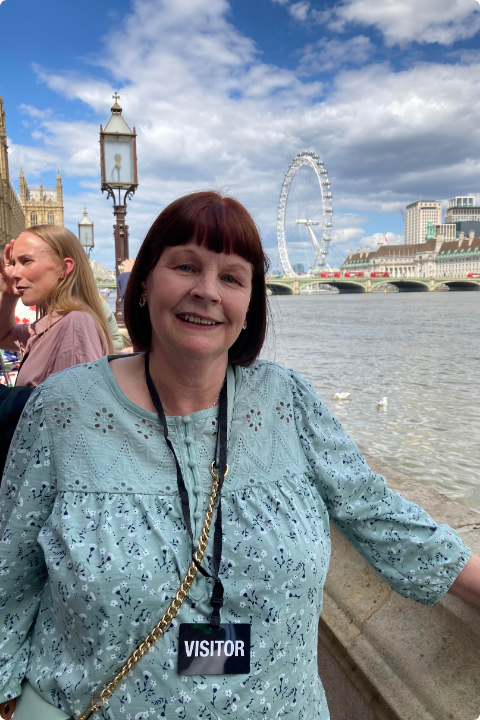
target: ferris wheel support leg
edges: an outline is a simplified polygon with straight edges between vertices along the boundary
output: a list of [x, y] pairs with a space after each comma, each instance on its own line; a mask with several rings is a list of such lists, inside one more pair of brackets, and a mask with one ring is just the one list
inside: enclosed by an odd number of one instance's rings
[[294, 295], [300, 295], [300, 287], [299, 278], [297, 277], [295, 277], [294, 282]]

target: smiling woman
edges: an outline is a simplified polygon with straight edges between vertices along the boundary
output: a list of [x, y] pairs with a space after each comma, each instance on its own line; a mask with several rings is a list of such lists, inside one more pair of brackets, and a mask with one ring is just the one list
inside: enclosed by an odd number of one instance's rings
[[[297, 373], [270, 362], [257, 361], [266, 327], [265, 257], [255, 223], [239, 202], [209, 191], [178, 199], [160, 214], [145, 238], [130, 278], [125, 305], [128, 330], [141, 353], [123, 358], [106, 357], [50, 378], [33, 393], [21, 422], [1, 489], [0, 565], [3, 569], [0, 615], [0, 703], [19, 696], [31, 684], [44, 700], [79, 720], [129, 717], [169, 718], [195, 718], [330, 718], [317, 668], [317, 628], [330, 556], [330, 520], [396, 592], [425, 605], [434, 605], [449, 591], [480, 605], [480, 562], [451, 527], [439, 525], [421, 508], [388, 489], [383, 477], [373, 473], [352, 441], [311, 388]], [[19, 719], [34, 717], [20, 710]]]

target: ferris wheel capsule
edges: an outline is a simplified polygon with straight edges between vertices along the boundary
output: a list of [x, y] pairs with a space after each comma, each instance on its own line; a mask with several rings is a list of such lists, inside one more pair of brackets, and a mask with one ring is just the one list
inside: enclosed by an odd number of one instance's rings
[[288, 167], [281, 188], [277, 214], [277, 237], [279, 253], [285, 275], [292, 278], [301, 275], [318, 275], [326, 262], [332, 230], [332, 194], [327, 172], [323, 163], [314, 152], [306, 150], [298, 153]]

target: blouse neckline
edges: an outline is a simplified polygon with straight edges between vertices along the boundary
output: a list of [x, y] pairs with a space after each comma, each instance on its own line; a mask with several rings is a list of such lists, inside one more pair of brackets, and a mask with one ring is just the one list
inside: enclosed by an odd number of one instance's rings
[[[127, 409], [136, 414], [148, 420], [157, 423], [160, 427], [160, 422], [157, 413], [147, 410], [131, 401], [122, 390], [116, 380], [110, 367], [110, 360], [118, 359], [118, 355], [106, 355], [99, 360], [100, 367], [107, 383], [117, 400], [121, 404]], [[183, 416], [166, 416], [167, 424], [175, 426], [185, 422], [185, 418], [189, 418], [193, 422], [202, 420], [211, 417], [216, 417], [218, 413], [218, 406], [205, 409]], [[229, 384], [232, 388], [232, 378], [233, 380], [233, 393], [238, 389], [235, 386], [235, 376], [232, 366], [228, 364], [227, 373], [227, 380], [230, 379]], [[230, 397], [233, 394], [229, 393]]]

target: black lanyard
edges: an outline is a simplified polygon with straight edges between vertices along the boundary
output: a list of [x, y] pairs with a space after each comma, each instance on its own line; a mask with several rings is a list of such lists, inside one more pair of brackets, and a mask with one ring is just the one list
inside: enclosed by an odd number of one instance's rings
[[[210, 624], [210, 628], [220, 628], [220, 610], [223, 605], [224, 590], [223, 585], [218, 576], [222, 551], [222, 527], [221, 494], [227, 463], [227, 431], [228, 417], [227, 384], [225, 380], [220, 393], [219, 414], [217, 432], [217, 440], [215, 452], [215, 464], [217, 464], [217, 452], [219, 448], [219, 460], [218, 464], [219, 482], [217, 494], [218, 500], [217, 513], [214, 526], [213, 555], [212, 561], [213, 573], [211, 574], [206, 571], [194, 560], [201, 574], [214, 580], [214, 586], [211, 597], [210, 603], [213, 609]], [[188, 494], [180, 465], [171, 441], [168, 436], [168, 429], [167, 422], [161, 401], [150, 374], [149, 369], [149, 354], [145, 354], [145, 373], [147, 387], [163, 428], [164, 435], [166, 443], [172, 454], [175, 461], [177, 478], [177, 483], [184, 519], [193, 548], [194, 542], [190, 516], [190, 506]]]

